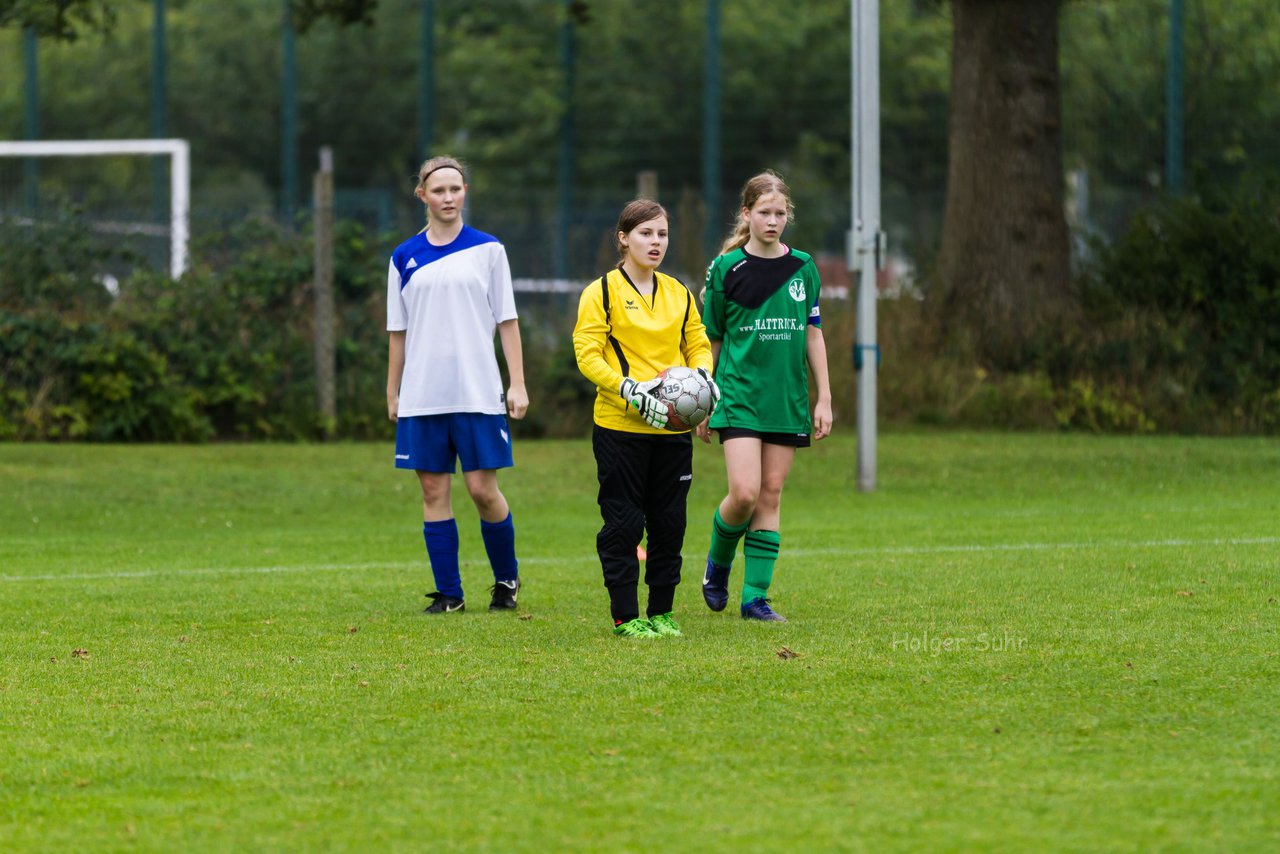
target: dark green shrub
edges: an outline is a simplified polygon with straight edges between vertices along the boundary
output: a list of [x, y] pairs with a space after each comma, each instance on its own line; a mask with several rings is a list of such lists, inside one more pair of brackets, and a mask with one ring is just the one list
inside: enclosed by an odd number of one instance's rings
[[1273, 430], [1277, 418], [1273, 401], [1280, 390], [1280, 245], [1280, 217], [1276, 201], [1251, 196], [1233, 199], [1172, 201], [1138, 215], [1120, 241], [1102, 248], [1083, 280], [1083, 306], [1089, 322], [1078, 337], [1076, 373], [1106, 381], [1124, 379], [1142, 390], [1150, 408], [1160, 409], [1162, 426], [1202, 431]]
[[[215, 438], [311, 438], [321, 434], [316, 414], [312, 343], [311, 240], [263, 222], [243, 222], [200, 249], [228, 265], [218, 270], [198, 264], [177, 283], [162, 275], [142, 271], [124, 280], [114, 300], [95, 277], [113, 255], [70, 218], [42, 236], [41, 247], [34, 248], [21, 228], [0, 229], [0, 414], [0, 438], [193, 441]], [[338, 435], [364, 438], [390, 436], [384, 396], [386, 347], [384, 303], [386, 252], [354, 227], [342, 226], [336, 251]]]

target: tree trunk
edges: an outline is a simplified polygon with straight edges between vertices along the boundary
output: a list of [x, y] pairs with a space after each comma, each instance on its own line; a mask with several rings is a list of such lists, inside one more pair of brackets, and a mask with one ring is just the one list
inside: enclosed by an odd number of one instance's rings
[[938, 270], [947, 319], [964, 323], [974, 336], [977, 354], [994, 367], [1021, 367], [1038, 328], [1072, 304], [1068, 236], [1064, 212], [1058, 31], [1061, 0], [953, 0], [953, 37], [948, 186]]

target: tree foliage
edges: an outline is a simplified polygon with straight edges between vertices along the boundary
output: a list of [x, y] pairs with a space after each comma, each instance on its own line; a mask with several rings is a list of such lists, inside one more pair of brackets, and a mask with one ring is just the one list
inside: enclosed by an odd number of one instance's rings
[[64, 41], [73, 41], [88, 33], [109, 31], [115, 22], [118, 0], [0, 0], [0, 27], [30, 28], [40, 37], [48, 37]]
[[[114, 27], [122, 0], [0, 0], [0, 27], [30, 28], [39, 36], [69, 42], [91, 33], [108, 34]], [[319, 21], [329, 19], [343, 25], [360, 24], [371, 25], [379, 0], [288, 0], [292, 22], [299, 31], [305, 32]]]

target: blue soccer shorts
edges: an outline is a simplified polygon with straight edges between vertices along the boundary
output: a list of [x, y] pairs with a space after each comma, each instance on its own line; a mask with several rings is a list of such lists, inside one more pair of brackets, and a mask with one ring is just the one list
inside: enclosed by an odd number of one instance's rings
[[460, 461], [463, 472], [513, 467], [513, 459], [509, 429], [505, 414], [449, 413], [445, 414], [404, 417], [398, 418], [396, 429], [395, 463], [397, 468], [438, 473], [456, 473], [455, 462]]

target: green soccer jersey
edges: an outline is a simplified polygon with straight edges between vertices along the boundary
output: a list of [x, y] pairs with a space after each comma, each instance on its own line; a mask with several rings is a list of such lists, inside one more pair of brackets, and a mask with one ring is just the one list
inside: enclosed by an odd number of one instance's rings
[[806, 341], [808, 325], [820, 326], [819, 301], [820, 279], [811, 256], [794, 249], [777, 258], [759, 258], [739, 248], [718, 257], [708, 269], [703, 318], [709, 338], [722, 344], [714, 373], [723, 399], [709, 421], [712, 428], [738, 427], [763, 432], [807, 434], [811, 432]]

